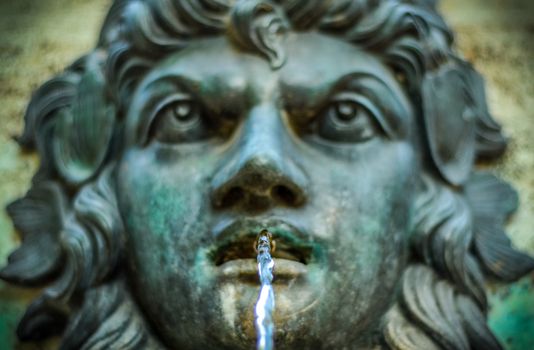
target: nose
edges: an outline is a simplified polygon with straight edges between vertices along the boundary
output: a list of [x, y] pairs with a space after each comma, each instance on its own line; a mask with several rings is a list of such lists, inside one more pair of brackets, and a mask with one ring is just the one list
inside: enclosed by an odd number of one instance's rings
[[254, 107], [245, 120], [238, 142], [229, 151], [229, 157], [224, 159], [218, 171], [213, 178], [211, 185], [212, 202], [215, 207], [223, 209], [235, 208], [251, 211], [265, 210], [273, 206], [298, 207], [305, 202], [307, 196], [308, 180], [301, 168], [294, 162], [291, 155], [283, 150], [284, 142], [287, 142], [287, 135], [277, 109], [274, 105], [265, 104]]

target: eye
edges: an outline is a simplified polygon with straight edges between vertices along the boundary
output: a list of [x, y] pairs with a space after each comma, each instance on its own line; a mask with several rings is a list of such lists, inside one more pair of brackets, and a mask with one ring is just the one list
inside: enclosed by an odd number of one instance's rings
[[183, 96], [177, 96], [165, 102], [156, 111], [150, 133], [152, 138], [164, 143], [179, 143], [199, 141], [205, 139], [209, 134], [203, 119], [200, 106], [191, 99]]
[[378, 131], [375, 120], [375, 113], [378, 113], [371, 103], [363, 97], [352, 93], [345, 93], [338, 96], [330, 103], [322, 113], [318, 122], [317, 131], [320, 136], [325, 139], [337, 142], [363, 142], [371, 138], [376, 135]]

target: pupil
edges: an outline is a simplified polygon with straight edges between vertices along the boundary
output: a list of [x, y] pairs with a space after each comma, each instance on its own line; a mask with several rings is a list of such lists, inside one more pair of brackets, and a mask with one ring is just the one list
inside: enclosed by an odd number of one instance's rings
[[189, 119], [191, 112], [191, 105], [188, 103], [180, 103], [175, 107], [174, 112], [176, 118], [180, 120], [185, 120]]
[[352, 103], [346, 102], [341, 102], [337, 104], [336, 111], [339, 118], [345, 121], [349, 121], [355, 118], [357, 113], [357, 110]]

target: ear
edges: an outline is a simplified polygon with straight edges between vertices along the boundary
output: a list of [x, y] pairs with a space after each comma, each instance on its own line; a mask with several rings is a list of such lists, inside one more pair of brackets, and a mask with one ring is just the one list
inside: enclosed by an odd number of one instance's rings
[[437, 70], [426, 74], [422, 84], [422, 99], [425, 129], [431, 157], [434, 164], [441, 175], [450, 184], [458, 186], [465, 183], [469, 176], [475, 160], [476, 152], [475, 142], [476, 114], [472, 97], [463, 67], [451, 64], [442, 66]]
[[79, 71], [80, 77], [69, 105], [58, 112], [53, 143], [53, 160], [58, 171], [69, 184], [80, 185], [94, 175], [104, 162], [112, 137], [114, 125], [114, 107], [107, 99], [105, 92], [105, 80], [101, 65], [104, 59], [98, 52], [94, 52], [83, 59], [80, 63]]

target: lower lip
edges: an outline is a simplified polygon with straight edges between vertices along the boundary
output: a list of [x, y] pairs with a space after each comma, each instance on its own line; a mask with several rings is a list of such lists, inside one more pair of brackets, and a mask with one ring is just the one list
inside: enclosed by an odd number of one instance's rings
[[[241, 280], [249, 282], [259, 283], [257, 262], [253, 259], [237, 259], [226, 262], [218, 267], [219, 276], [225, 280]], [[293, 280], [306, 274], [308, 271], [307, 265], [296, 261], [284, 259], [274, 258], [274, 276], [273, 283]]]

